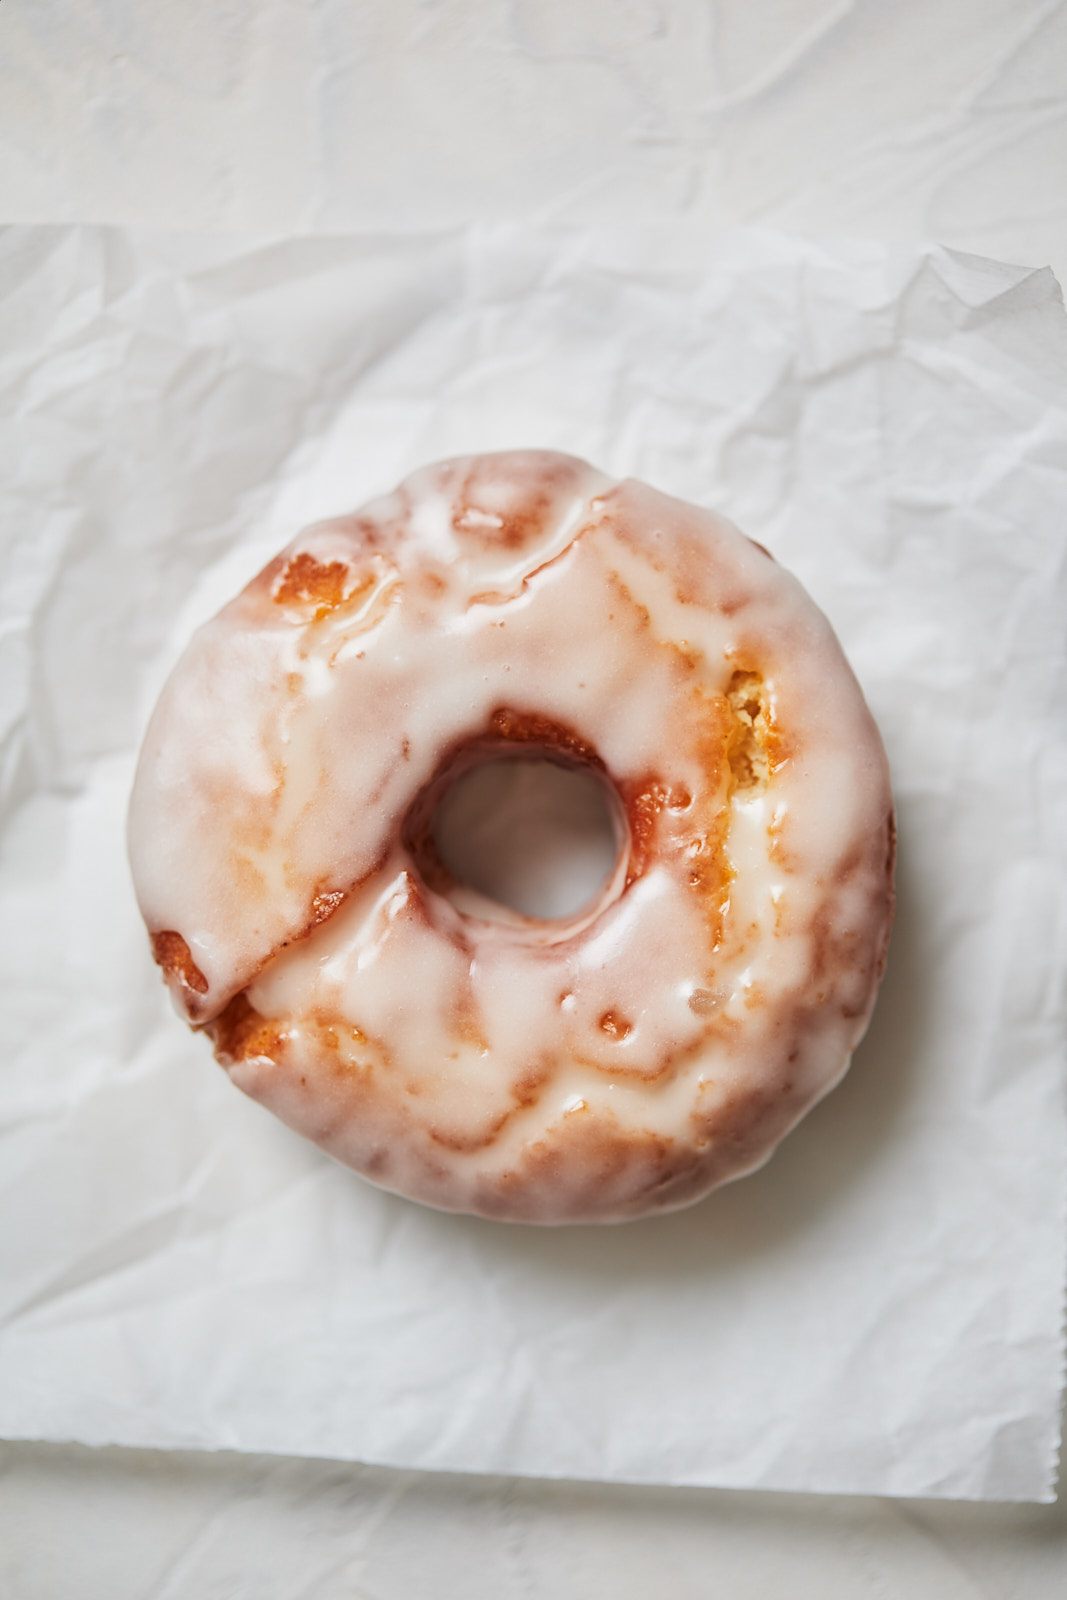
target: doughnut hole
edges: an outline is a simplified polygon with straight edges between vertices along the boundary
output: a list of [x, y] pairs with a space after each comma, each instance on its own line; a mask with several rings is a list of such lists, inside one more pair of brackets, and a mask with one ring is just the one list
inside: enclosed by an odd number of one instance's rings
[[408, 830], [408, 843], [424, 883], [463, 914], [511, 924], [521, 919], [555, 923], [585, 917], [609, 902], [623, 885], [628, 832], [621, 803], [612, 785], [594, 767], [525, 748], [522, 755], [493, 751], [465, 763], [434, 786], [417, 809], [423, 825]]

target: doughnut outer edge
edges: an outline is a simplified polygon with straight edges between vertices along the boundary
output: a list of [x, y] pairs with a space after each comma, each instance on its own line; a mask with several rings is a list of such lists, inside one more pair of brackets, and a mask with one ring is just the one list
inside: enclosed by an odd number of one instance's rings
[[[209, 1036], [232, 1081], [294, 1128], [379, 1185], [437, 1207], [526, 1222], [616, 1221], [680, 1207], [762, 1164], [789, 1129], [838, 1081], [867, 1026], [884, 965], [893, 905], [893, 812], [886, 753], [832, 628], [795, 579], [722, 517], [553, 452], [517, 451], [436, 463], [360, 511], [309, 527], [192, 639], [162, 693], [145, 737], [130, 807], [128, 845], [140, 908], [179, 1013]], [[616, 798], [624, 835], [617, 869], [596, 903], [571, 920], [540, 922], [465, 901], [434, 852], [432, 803], [472, 761], [536, 754], [596, 771]]]

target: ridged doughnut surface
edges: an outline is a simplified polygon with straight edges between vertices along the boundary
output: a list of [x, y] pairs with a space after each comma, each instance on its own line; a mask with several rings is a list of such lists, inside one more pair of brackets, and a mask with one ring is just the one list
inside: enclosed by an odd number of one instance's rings
[[[137, 893], [156, 956], [183, 1016], [207, 1032], [235, 1084], [373, 1182], [435, 1206], [533, 1222], [614, 1221], [681, 1206], [761, 1164], [788, 1129], [839, 1079], [869, 1019], [884, 961], [892, 908], [893, 815], [886, 759], [876, 728], [830, 626], [793, 577], [722, 518], [556, 453], [516, 451], [429, 466], [362, 511], [308, 528], [192, 641], [165, 688], [147, 731], [130, 808], [129, 845]], [[476, 896], [455, 893], [432, 842], [432, 809], [454, 778], [482, 757], [522, 752], [596, 770], [618, 800], [619, 865], [595, 905], [567, 921], [489, 920]]]

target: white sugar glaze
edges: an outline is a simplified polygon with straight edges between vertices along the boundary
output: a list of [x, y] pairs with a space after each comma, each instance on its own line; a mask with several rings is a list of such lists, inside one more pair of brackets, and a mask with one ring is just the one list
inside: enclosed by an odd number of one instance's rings
[[[840, 1077], [870, 1015], [884, 959], [892, 907], [892, 806], [886, 760], [876, 728], [830, 627], [797, 582], [722, 518], [551, 452], [515, 452], [432, 465], [359, 513], [309, 528], [194, 638], [165, 688], [146, 736], [130, 810], [130, 853], [140, 905], [177, 1004], [190, 1022], [207, 1028], [235, 1083], [375, 1182], [433, 1205], [528, 1221], [617, 1220], [683, 1204], [762, 1163], [781, 1137]], [[482, 921], [445, 900], [426, 824], [434, 797], [466, 761], [509, 750], [595, 764], [617, 791], [630, 826], [616, 875], [594, 911], [570, 922]]]

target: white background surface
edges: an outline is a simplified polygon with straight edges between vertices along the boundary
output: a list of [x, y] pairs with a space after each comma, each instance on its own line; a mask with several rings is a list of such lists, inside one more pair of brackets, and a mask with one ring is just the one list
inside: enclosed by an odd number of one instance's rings
[[[0, 967], [11, 993], [0, 1013], [0, 1195], [0, 1347], [0, 1435], [33, 1440], [267, 1452], [438, 1470], [714, 1487], [1049, 1500], [1055, 1471], [1067, 1202], [1062, 1066], [1067, 930], [1053, 887], [1067, 872], [1067, 740], [1050, 739], [1067, 679], [1062, 509], [1067, 501], [1067, 318], [1054, 274], [931, 247], [811, 241], [780, 233], [672, 227], [666, 267], [658, 231], [516, 222], [419, 235], [337, 236], [251, 248], [213, 236], [88, 227], [6, 228], [0, 236], [0, 437], [0, 521], [9, 553], [0, 607], [10, 617], [0, 709], [14, 811], [0, 846]], [[618, 1229], [509, 1229], [441, 1215], [365, 1186], [238, 1094], [169, 1007], [132, 895], [123, 832], [139, 732], [176, 647], [298, 528], [457, 450], [532, 443], [568, 449], [730, 514], [799, 577], [831, 616], [887, 743], [899, 828], [898, 912], [891, 962], [873, 1025], [846, 1079], [761, 1172], [686, 1211]]]
[[[905, 4], [810, 0], [717, 4], [544, 0], [226, 5], [204, 1], [8, 0], [0, 10], [0, 214], [26, 222], [79, 218], [159, 225], [291, 229], [412, 225], [543, 211], [564, 219], [695, 216], [893, 238], [929, 234], [956, 246], [1067, 272], [1067, 5], [1026, 0], [910, 0]], [[756, 1595], [1059, 1596], [1067, 1570], [1064, 1511], [569, 1487], [393, 1474], [311, 1463], [8, 1446], [0, 1457], [0, 1587], [16, 1596], [348, 1595], [398, 1600], [409, 1595]]]

